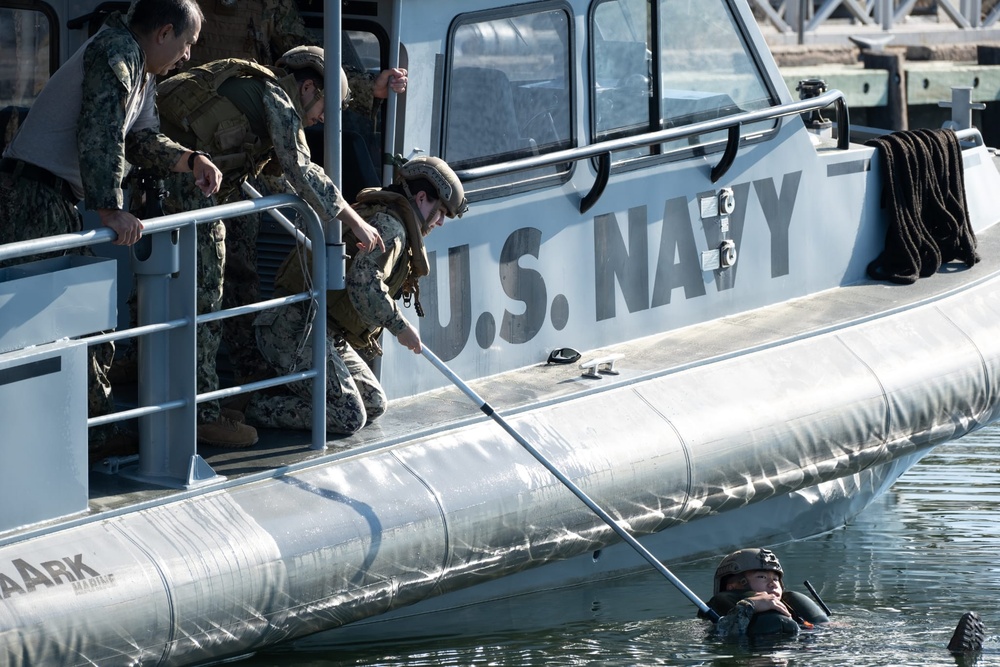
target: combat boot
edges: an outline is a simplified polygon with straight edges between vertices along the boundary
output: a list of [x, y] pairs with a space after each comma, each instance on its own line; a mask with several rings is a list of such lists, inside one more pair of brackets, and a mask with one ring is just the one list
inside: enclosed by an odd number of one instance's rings
[[239, 422], [225, 415], [220, 415], [216, 421], [197, 424], [197, 443], [226, 448], [240, 449], [250, 447], [257, 443], [258, 437], [256, 429], [244, 423]]

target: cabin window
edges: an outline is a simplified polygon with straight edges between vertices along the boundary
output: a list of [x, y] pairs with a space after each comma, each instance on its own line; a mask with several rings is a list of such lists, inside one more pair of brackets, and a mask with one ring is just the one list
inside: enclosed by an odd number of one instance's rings
[[[660, 97], [660, 125], [664, 128], [676, 127], [773, 106], [777, 101], [771, 94], [727, 2], [720, 0], [700, 0], [696, 3], [676, 0], [659, 0], [659, 48], [662, 85]], [[725, 140], [726, 131], [684, 139], [684, 146]], [[774, 126], [774, 121], [765, 121], [742, 128], [743, 135], [758, 134]]]
[[[376, 103], [374, 118], [349, 107], [342, 114], [342, 175], [341, 192], [347, 201], [352, 202], [362, 188], [382, 186], [383, 153], [392, 153], [391, 147], [383, 146], [386, 122], [384, 104]], [[386, 67], [389, 59], [388, 36], [381, 26], [371, 20], [345, 17], [342, 24], [341, 41], [342, 66], [349, 72], [366, 73], [374, 78]], [[298, 4], [303, 21], [314, 42], [323, 44], [323, 24], [322, 3], [302, 0]], [[313, 161], [324, 167], [324, 128], [321, 123], [305, 129], [305, 133]], [[406, 104], [400, 104], [400, 109], [404, 109]]]
[[[591, 58], [593, 82], [593, 117], [595, 139], [599, 141], [646, 133], [656, 129], [650, 122], [654, 109], [650, 106], [653, 93], [652, 84], [651, 18], [649, 0], [615, 0], [598, 4], [593, 11], [592, 45]], [[648, 155], [650, 148], [638, 148], [616, 153], [613, 159], [618, 160]]]
[[28, 107], [37, 97], [48, 80], [54, 64], [51, 48], [53, 17], [40, 3], [30, 3], [34, 8], [0, 7], [0, 107]]
[[[727, 0], [605, 0], [594, 5], [591, 19], [592, 135], [597, 142], [673, 128], [772, 106], [778, 102], [769, 90]], [[715, 144], [711, 150], [721, 150], [726, 137], [726, 130], [691, 137], [668, 144], [618, 151], [612, 156], [615, 164], [659, 154], [684, 155], [705, 151], [708, 144]], [[743, 136], [758, 135], [775, 126], [775, 121], [765, 121], [741, 128]]]
[[40, 93], [55, 68], [57, 48], [55, 29], [55, 16], [50, 7], [42, 3], [26, 1], [5, 3], [0, 9], [0, 154], [13, 138], [31, 105]]
[[[442, 156], [454, 168], [463, 169], [547, 153], [571, 147], [573, 138], [571, 116], [570, 19], [562, 3], [539, 2], [518, 6], [504, 12], [460, 17], [453, 26], [450, 34]], [[568, 172], [569, 166], [564, 164], [466, 184], [472, 199], [480, 199], [502, 187], [504, 192], [532, 187]]]

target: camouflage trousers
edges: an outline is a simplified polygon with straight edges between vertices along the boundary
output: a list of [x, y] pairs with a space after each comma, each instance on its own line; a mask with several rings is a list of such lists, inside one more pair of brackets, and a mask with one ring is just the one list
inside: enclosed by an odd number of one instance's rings
[[[0, 244], [80, 231], [82, 227], [82, 217], [77, 207], [53, 189], [29, 179], [17, 178], [3, 173], [0, 177]], [[114, 343], [110, 342], [88, 347], [88, 410], [90, 418], [105, 415], [115, 411], [111, 385], [107, 376], [114, 354]], [[114, 425], [110, 424], [94, 428], [90, 434], [90, 443], [99, 442], [109, 437], [114, 432]], [[19, 258], [0, 263], [0, 268], [18, 264], [53, 257], [52, 253]], [[80, 255], [94, 256], [89, 246], [70, 251]]]
[[[226, 261], [226, 227], [220, 220], [200, 224], [197, 228], [197, 275], [196, 306], [199, 314], [220, 311], [223, 295], [223, 279]], [[221, 339], [221, 322], [215, 321], [198, 325], [196, 361], [197, 391], [202, 393], [219, 389], [219, 381], [216, 366], [216, 359]], [[164, 201], [164, 213], [169, 214], [213, 206], [217, 203], [213, 197], [206, 197], [195, 185], [190, 173], [171, 174], [166, 182], [171, 195]], [[217, 421], [220, 413], [219, 401], [206, 401], [198, 405], [197, 418], [200, 423]]]
[[[253, 214], [226, 220], [226, 258], [224, 282], [223, 307], [230, 308], [261, 301], [260, 284], [257, 261], [257, 244], [261, 221], [261, 214]], [[222, 339], [228, 352], [228, 356], [238, 381], [262, 377], [269, 372], [269, 366], [257, 350], [253, 324], [255, 314], [225, 319], [222, 326]], [[286, 192], [290, 191], [282, 176], [262, 176], [257, 179], [250, 179], [251, 184], [264, 195]], [[235, 191], [226, 201], [239, 201], [242, 197]]]
[[[327, 332], [327, 381], [326, 385], [327, 431], [331, 433], [353, 434], [385, 413], [388, 400], [373, 372], [357, 353], [341, 336]], [[295, 304], [260, 314], [254, 322], [259, 350], [271, 366], [273, 374], [282, 375], [312, 367], [312, 346], [308, 337], [311, 329], [310, 302]], [[247, 418], [256, 425], [276, 428], [309, 429], [312, 424], [312, 382], [304, 381], [282, 386], [268, 392], [256, 392], [247, 408]]]

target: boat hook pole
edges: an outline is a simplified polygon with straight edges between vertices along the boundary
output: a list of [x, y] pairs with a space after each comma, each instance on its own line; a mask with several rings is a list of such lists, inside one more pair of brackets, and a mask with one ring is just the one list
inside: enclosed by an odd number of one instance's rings
[[477, 394], [425, 345], [421, 345], [421, 353], [478, 406], [480, 410], [498, 424], [540, 463], [546, 468], [565, 486], [571, 491], [624, 540], [705, 614], [715, 623], [720, 619], [719, 615], [709, 607], [654, 556], [623, 528], [604, 510], [559, 470], [524, 438], [482, 398]]

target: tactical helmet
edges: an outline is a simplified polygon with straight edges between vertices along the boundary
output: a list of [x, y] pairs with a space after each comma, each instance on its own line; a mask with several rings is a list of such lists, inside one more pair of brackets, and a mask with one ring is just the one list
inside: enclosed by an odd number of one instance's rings
[[445, 206], [446, 214], [449, 218], [461, 217], [468, 208], [463, 186], [455, 173], [445, 161], [439, 158], [431, 156], [416, 156], [399, 167], [396, 179], [408, 181], [423, 178], [430, 182], [438, 194], [438, 199]]
[[774, 571], [782, 578], [783, 571], [776, 555], [771, 550], [760, 548], [749, 548], [736, 551], [725, 557], [716, 570], [714, 580], [713, 595], [722, 591], [723, 580], [730, 576], [749, 571], [760, 570]]
[[325, 58], [323, 49], [317, 46], [305, 45], [301, 45], [293, 48], [284, 53], [275, 63], [276, 66], [284, 69], [294, 70], [310, 68], [318, 72], [321, 76], [325, 74]]

